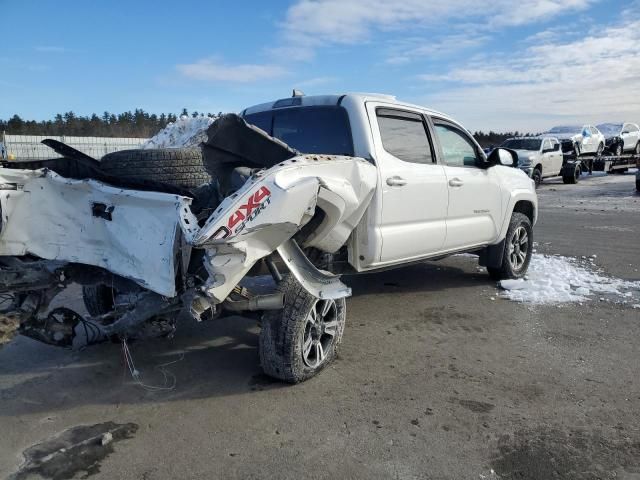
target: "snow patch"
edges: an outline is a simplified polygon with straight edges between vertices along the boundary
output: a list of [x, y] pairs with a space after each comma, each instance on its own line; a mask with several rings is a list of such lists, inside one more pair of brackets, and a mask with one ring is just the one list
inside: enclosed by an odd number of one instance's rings
[[[587, 262], [560, 256], [552, 256], [537, 254], [533, 254], [526, 279], [514, 280], [504, 280], [499, 283], [504, 290], [499, 296], [518, 302], [537, 304], [552, 304], [572, 302], [584, 302], [592, 300], [591, 296], [595, 294], [602, 294], [619, 296], [623, 299], [628, 299], [640, 293], [640, 282], [632, 282], [606, 276], [599, 274], [593, 261]], [[605, 297], [599, 297], [603, 302]]]
[[206, 140], [206, 132], [209, 126], [217, 119], [205, 116], [191, 117], [183, 115], [176, 122], [170, 123], [163, 129], [141, 146], [142, 149], [165, 148], [177, 148], [196, 147]]

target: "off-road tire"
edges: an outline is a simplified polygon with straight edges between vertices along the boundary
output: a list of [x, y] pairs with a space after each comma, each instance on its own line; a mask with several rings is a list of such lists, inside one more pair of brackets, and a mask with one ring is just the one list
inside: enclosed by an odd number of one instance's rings
[[100, 162], [101, 168], [104, 172], [115, 177], [130, 180], [142, 180], [151, 181], [182, 188], [195, 188], [211, 181], [211, 177], [205, 168], [201, 150], [197, 148], [176, 148], [174, 149], [148, 149], [126, 150], [110, 153], [104, 156]]
[[288, 383], [299, 383], [312, 377], [333, 361], [337, 353], [343, 334], [346, 315], [346, 302], [344, 298], [335, 301], [335, 316], [337, 320], [336, 333], [330, 346], [325, 353], [325, 360], [315, 368], [308, 366], [303, 359], [303, 344], [308, 315], [318, 301], [323, 301], [308, 293], [297, 281], [293, 275], [287, 274], [278, 286], [278, 290], [284, 294], [284, 310], [266, 312], [263, 317], [259, 343], [259, 352], [261, 365], [265, 374]]
[[98, 285], [93, 285], [83, 286], [83, 299], [85, 307], [89, 314], [95, 317], [108, 313], [113, 310], [114, 302], [114, 290], [109, 286], [102, 284]]
[[579, 166], [576, 165], [573, 170], [573, 173], [568, 175], [563, 175], [563, 183], [566, 184], [577, 184], [579, 180], [581, 174], [581, 170]]
[[640, 192], [640, 176], [636, 175], [636, 178], [635, 183], [637, 192]]
[[[533, 248], [533, 231], [531, 221], [526, 215], [515, 211], [512, 215], [509, 227], [505, 239], [503, 258], [501, 266], [497, 268], [493, 267], [486, 267], [491, 278], [496, 281], [508, 279], [516, 279], [524, 277], [530, 264]], [[515, 269], [510, 258], [510, 245], [520, 228], [524, 228], [527, 235], [527, 248], [524, 262], [521, 267]]]
[[538, 188], [542, 182], [542, 173], [540, 169], [539, 168], [535, 168], [532, 174], [532, 178], [534, 182], [536, 188]]

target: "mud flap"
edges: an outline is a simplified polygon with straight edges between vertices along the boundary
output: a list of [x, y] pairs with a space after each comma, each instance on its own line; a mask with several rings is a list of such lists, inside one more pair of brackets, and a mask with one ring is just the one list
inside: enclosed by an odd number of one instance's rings
[[490, 245], [480, 252], [479, 257], [479, 265], [481, 266], [493, 268], [499, 268], [502, 264], [504, 255], [505, 241], [504, 238], [501, 242], [495, 245]]

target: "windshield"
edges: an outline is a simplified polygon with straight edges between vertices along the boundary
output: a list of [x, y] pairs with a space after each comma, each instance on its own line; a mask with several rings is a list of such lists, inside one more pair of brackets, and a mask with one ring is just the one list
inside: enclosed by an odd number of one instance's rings
[[316, 154], [328, 154], [354, 156], [354, 151], [349, 121], [346, 111], [340, 106], [311, 106], [277, 109], [245, 115], [244, 119], [249, 123], [261, 128], [272, 136], [281, 140], [290, 146], [303, 153]]
[[542, 140], [538, 139], [511, 139], [504, 142], [501, 146], [505, 148], [508, 148], [516, 150], [531, 150], [538, 151], [540, 148]]

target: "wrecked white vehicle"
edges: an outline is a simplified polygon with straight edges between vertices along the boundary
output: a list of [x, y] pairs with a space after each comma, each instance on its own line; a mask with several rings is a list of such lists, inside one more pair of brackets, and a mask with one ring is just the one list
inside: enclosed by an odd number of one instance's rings
[[[466, 130], [442, 114], [377, 95], [346, 95], [315, 97], [295, 97], [253, 107], [237, 115], [225, 115], [210, 127], [201, 149], [135, 150], [107, 155], [100, 163], [56, 141], [47, 141], [64, 159], [0, 168], [0, 289], [4, 299], [0, 321], [0, 338], [18, 332], [50, 344], [67, 346], [171, 334], [182, 320], [208, 320], [231, 314], [261, 315], [260, 360], [265, 373], [293, 384], [314, 375], [334, 358], [343, 333], [349, 288], [340, 281], [339, 274], [365, 272], [466, 251], [478, 252], [493, 278], [520, 278], [526, 273], [531, 256], [538, 203], [532, 181], [517, 168], [517, 154], [498, 147], [488, 159]], [[89, 317], [65, 307], [50, 309], [51, 300], [71, 283], [81, 284]]]

